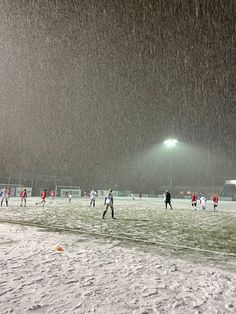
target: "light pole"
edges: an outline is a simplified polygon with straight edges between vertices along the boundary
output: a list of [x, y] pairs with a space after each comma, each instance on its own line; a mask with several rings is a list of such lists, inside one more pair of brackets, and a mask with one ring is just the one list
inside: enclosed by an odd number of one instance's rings
[[170, 149], [170, 190], [172, 190], [172, 184], [173, 168], [173, 149], [176, 145], [179, 142], [175, 139], [169, 139], [164, 141], [164, 145]]

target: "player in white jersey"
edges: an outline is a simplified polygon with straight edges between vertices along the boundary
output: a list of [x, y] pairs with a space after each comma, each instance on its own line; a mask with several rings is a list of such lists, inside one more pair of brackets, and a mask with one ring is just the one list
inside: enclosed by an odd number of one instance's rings
[[55, 199], [56, 193], [53, 189], [51, 192], [50, 190], [50, 204], [54, 204], [53, 203]]
[[97, 194], [94, 190], [93, 188], [92, 191], [90, 193], [90, 206], [89, 204], [90, 208], [92, 204], [94, 208], [95, 206], [95, 202], [97, 195]]
[[68, 198], [70, 204], [71, 203], [72, 197], [72, 193], [71, 190], [68, 194]]
[[1, 190], [1, 208], [4, 200], [5, 200], [6, 206], [7, 208], [8, 206], [9, 191], [6, 185], [4, 188], [4, 189]]
[[204, 210], [206, 209], [206, 198], [203, 194], [200, 199], [201, 208]]
[[105, 215], [108, 209], [109, 206], [111, 209], [112, 220], [113, 219], [117, 219], [115, 218], [114, 217], [114, 213], [113, 200], [112, 189], [110, 189], [106, 197], [105, 198], [104, 203], [105, 207], [105, 211], [103, 213], [103, 219], [105, 219]]

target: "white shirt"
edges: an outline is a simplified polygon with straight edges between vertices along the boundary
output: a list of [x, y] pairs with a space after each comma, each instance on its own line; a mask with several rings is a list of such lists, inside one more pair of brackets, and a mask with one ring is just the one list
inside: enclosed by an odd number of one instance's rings
[[113, 196], [112, 193], [107, 193], [109, 194], [105, 197], [107, 197], [106, 202], [107, 206], [108, 205], [112, 204], [112, 200]]
[[96, 198], [97, 194], [96, 192], [92, 190], [90, 193], [90, 198], [93, 200]]
[[200, 199], [200, 203], [203, 205], [207, 204], [206, 203], [206, 199], [203, 195]]
[[2, 198], [8, 198], [9, 194], [8, 196], [8, 190], [6, 189], [2, 189], [1, 193], [2, 191]]

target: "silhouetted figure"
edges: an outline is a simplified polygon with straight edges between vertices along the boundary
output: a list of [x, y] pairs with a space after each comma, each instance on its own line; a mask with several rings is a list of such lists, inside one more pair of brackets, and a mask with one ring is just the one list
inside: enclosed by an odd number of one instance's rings
[[167, 203], [170, 207], [172, 211], [171, 199], [171, 195], [169, 191], [167, 189], [165, 196], [165, 207], [167, 210]]
[[114, 216], [113, 200], [112, 189], [110, 189], [106, 197], [105, 196], [104, 204], [106, 207], [105, 206], [105, 211], [103, 213], [103, 219], [105, 219], [105, 215], [108, 209], [109, 206], [111, 209], [111, 215], [113, 219], [115, 219]]

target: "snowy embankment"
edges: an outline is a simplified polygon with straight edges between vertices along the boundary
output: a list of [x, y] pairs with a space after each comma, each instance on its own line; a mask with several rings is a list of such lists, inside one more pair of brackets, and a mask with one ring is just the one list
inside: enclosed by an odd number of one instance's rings
[[[113, 241], [101, 239], [89, 239], [81, 235], [46, 232], [39, 229], [6, 224], [0, 224], [0, 268], [1, 272], [0, 283], [0, 314], [9, 313], [94, 313], [108, 314], [113, 313], [189, 313], [236, 313], [236, 274], [196, 265], [182, 260], [171, 260], [135, 249], [128, 249], [121, 245], [119, 241]], [[64, 253], [58, 254], [53, 250], [59, 242], [65, 249]]]

